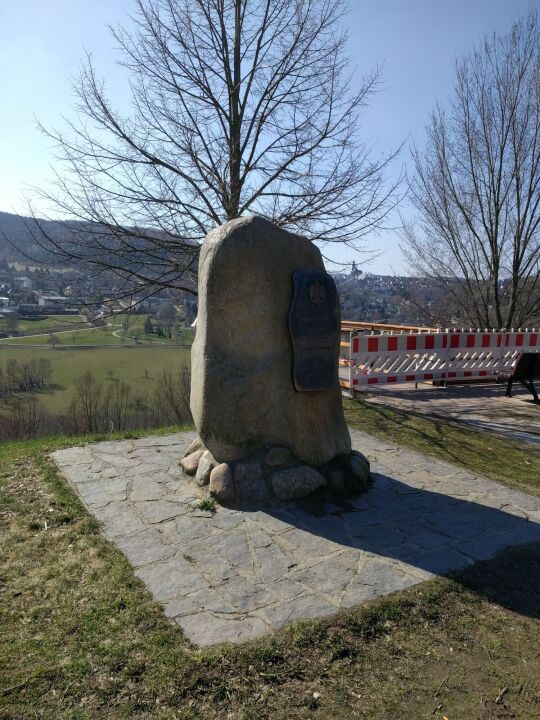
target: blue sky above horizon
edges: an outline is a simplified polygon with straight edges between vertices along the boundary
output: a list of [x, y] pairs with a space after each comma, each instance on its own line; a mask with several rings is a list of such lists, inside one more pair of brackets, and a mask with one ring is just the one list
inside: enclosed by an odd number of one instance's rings
[[[63, 127], [62, 115], [69, 118], [75, 101], [71, 85], [86, 51], [91, 53], [100, 74], [106, 79], [109, 97], [121, 107], [127, 104], [127, 86], [123, 72], [114, 64], [117, 57], [115, 43], [107, 28], [107, 24], [129, 26], [129, 14], [134, 8], [134, 0], [20, 0], [16, 3], [5, 0], [0, 7], [0, 210], [25, 214], [24, 190], [30, 186], [46, 186], [51, 176], [50, 165], [54, 160], [54, 151], [35, 125], [35, 117], [48, 126]], [[480, 42], [487, 33], [508, 31], [513, 23], [532, 9], [540, 9], [540, 0], [354, 0], [350, 0], [351, 11], [348, 18], [349, 52], [355, 72], [361, 75], [379, 65], [383, 83], [361, 119], [361, 139], [373, 145], [375, 152], [386, 153], [404, 143], [400, 164], [407, 165], [409, 143], [422, 145], [427, 118], [436, 103], [446, 104], [451, 96], [454, 78], [454, 61]], [[364, 269], [382, 274], [401, 273], [406, 270], [396, 231], [390, 230], [366, 239], [367, 250], [378, 255]], [[345, 248], [331, 251], [337, 261], [355, 261], [362, 266], [366, 258]], [[409, 216], [410, 211], [405, 204], [402, 211]]]

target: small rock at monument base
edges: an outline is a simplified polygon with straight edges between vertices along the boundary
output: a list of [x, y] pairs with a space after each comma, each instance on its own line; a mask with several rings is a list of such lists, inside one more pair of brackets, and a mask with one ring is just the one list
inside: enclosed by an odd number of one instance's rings
[[370, 473], [370, 464], [367, 458], [361, 453], [357, 451], [352, 451], [349, 460], [349, 466], [352, 474], [356, 482], [360, 487], [360, 489], [364, 489], [368, 484]]
[[368, 476], [370, 471], [370, 465], [369, 461], [361, 452], [357, 451], [352, 451], [350, 455], [349, 461], [349, 465], [352, 473], [360, 478]]
[[340, 495], [344, 493], [346, 487], [344, 474], [342, 470], [335, 468], [336, 469], [329, 470], [326, 474], [327, 482], [331, 490], [337, 494]]
[[199, 438], [195, 438], [189, 446], [183, 455], [183, 458], [185, 458], [193, 453], [198, 450], [204, 450], [204, 446], [202, 440]]
[[196, 474], [199, 462], [204, 452], [202, 449], [196, 451], [185, 457], [180, 461], [180, 465], [186, 474], [192, 476]]
[[274, 491], [278, 498], [285, 500], [306, 497], [316, 490], [325, 485], [326, 481], [323, 475], [312, 467], [306, 466], [298, 466], [298, 467], [282, 470], [275, 471], [271, 477], [271, 483]]
[[264, 457], [265, 464], [271, 468], [278, 468], [290, 464], [295, 460], [289, 448], [282, 446], [274, 446], [268, 450]]
[[247, 504], [255, 504], [266, 501], [270, 498], [270, 494], [266, 485], [262, 468], [259, 462], [252, 462], [250, 463], [238, 463], [235, 468], [234, 473], [234, 478], [235, 486], [241, 500]]
[[223, 503], [233, 500], [235, 496], [233, 473], [229, 464], [222, 463], [214, 467], [210, 475], [209, 489], [210, 495], [217, 499], [218, 501]]
[[200, 458], [195, 479], [197, 484], [202, 487], [209, 484], [210, 479], [210, 475], [213, 469], [217, 464], [211, 453], [209, 451], [205, 451]]

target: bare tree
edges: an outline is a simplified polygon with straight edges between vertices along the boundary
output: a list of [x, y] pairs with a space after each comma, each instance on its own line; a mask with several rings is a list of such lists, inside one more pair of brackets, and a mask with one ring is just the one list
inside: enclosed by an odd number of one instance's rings
[[161, 423], [182, 424], [192, 421], [190, 406], [190, 394], [191, 376], [190, 367], [182, 366], [176, 369], [163, 368], [158, 378], [158, 383], [154, 395], [154, 412], [156, 417]]
[[45, 358], [38, 358], [33, 361], [35, 370], [34, 369], [36, 380], [36, 385], [38, 388], [42, 388], [50, 382], [52, 375], [52, 365], [50, 360]]
[[136, 392], [133, 397], [132, 405], [133, 409], [134, 425], [137, 428], [144, 428], [148, 426], [149, 411], [148, 400], [146, 393]]
[[102, 426], [102, 409], [101, 404], [102, 386], [98, 383], [90, 372], [86, 372], [77, 380], [76, 387], [76, 406], [71, 410], [74, 415], [78, 409], [79, 418], [81, 419], [84, 432], [92, 433], [100, 431]]
[[259, 214], [288, 229], [308, 234], [312, 240], [361, 247], [364, 235], [382, 226], [395, 202], [396, 183], [386, 186], [384, 176], [394, 154], [372, 158], [371, 148], [358, 141], [358, 114], [377, 88], [378, 70], [362, 79], [347, 71], [346, 38], [340, 28], [343, 20], [343, 0], [138, 0], [133, 30], [112, 30], [131, 80], [132, 112], [125, 117], [113, 108], [89, 56], [76, 83], [77, 116], [64, 133], [43, 129], [58, 147], [58, 161], [55, 191], [41, 193], [55, 217], [66, 219], [60, 238], [42, 225], [41, 241], [61, 263], [76, 262], [117, 276], [116, 294], [151, 294], [164, 287], [194, 291], [199, 242], [212, 227], [246, 214]]
[[35, 437], [45, 433], [47, 428], [50, 427], [49, 416], [39, 399], [32, 396], [27, 398], [13, 398], [8, 405], [9, 414], [4, 419], [3, 430], [3, 434], [13, 438], [31, 437]]
[[122, 381], [109, 387], [108, 391], [109, 399], [109, 422], [111, 429], [118, 431], [119, 430], [126, 430], [130, 417], [131, 386]]
[[420, 274], [429, 276], [449, 293], [464, 319], [477, 326], [502, 328], [523, 325], [540, 317], [540, 33], [537, 15], [533, 13], [513, 26], [506, 36], [494, 35], [456, 65], [455, 95], [448, 111], [438, 108], [432, 113], [427, 130], [427, 143], [424, 151], [413, 150], [416, 174], [410, 184], [411, 196], [418, 213], [418, 224], [406, 226], [404, 248], [413, 268]]
[[6, 362], [5, 373], [7, 392], [11, 393], [15, 392], [18, 388], [19, 376], [19, 364], [15, 358], [8, 358]]

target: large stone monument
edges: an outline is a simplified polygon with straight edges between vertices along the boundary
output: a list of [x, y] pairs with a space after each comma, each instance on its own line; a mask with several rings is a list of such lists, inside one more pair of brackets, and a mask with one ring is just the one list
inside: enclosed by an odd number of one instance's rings
[[192, 350], [191, 410], [200, 439], [194, 443], [181, 463], [186, 473], [194, 475], [199, 486], [207, 485], [215, 499], [228, 504], [259, 505], [306, 496], [316, 491], [344, 495], [355, 494], [366, 488], [370, 465], [363, 455], [352, 451], [349, 433], [344, 419], [338, 373], [340, 327], [339, 304], [334, 280], [326, 273], [319, 249], [305, 238], [286, 232], [258, 216], [234, 220], [210, 232], [202, 244], [199, 265], [199, 305], [196, 335]]

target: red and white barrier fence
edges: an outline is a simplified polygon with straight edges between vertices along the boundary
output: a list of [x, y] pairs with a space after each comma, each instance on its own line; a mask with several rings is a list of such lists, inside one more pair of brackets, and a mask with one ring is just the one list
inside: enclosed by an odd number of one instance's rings
[[355, 330], [351, 331], [345, 325], [342, 335], [340, 366], [340, 382], [343, 387], [352, 391], [355, 386], [389, 383], [455, 380], [478, 378], [492, 379], [511, 375], [522, 353], [540, 353], [540, 330], [451, 330], [431, 332], [384, 332], [380, 334], [368, 334]]

